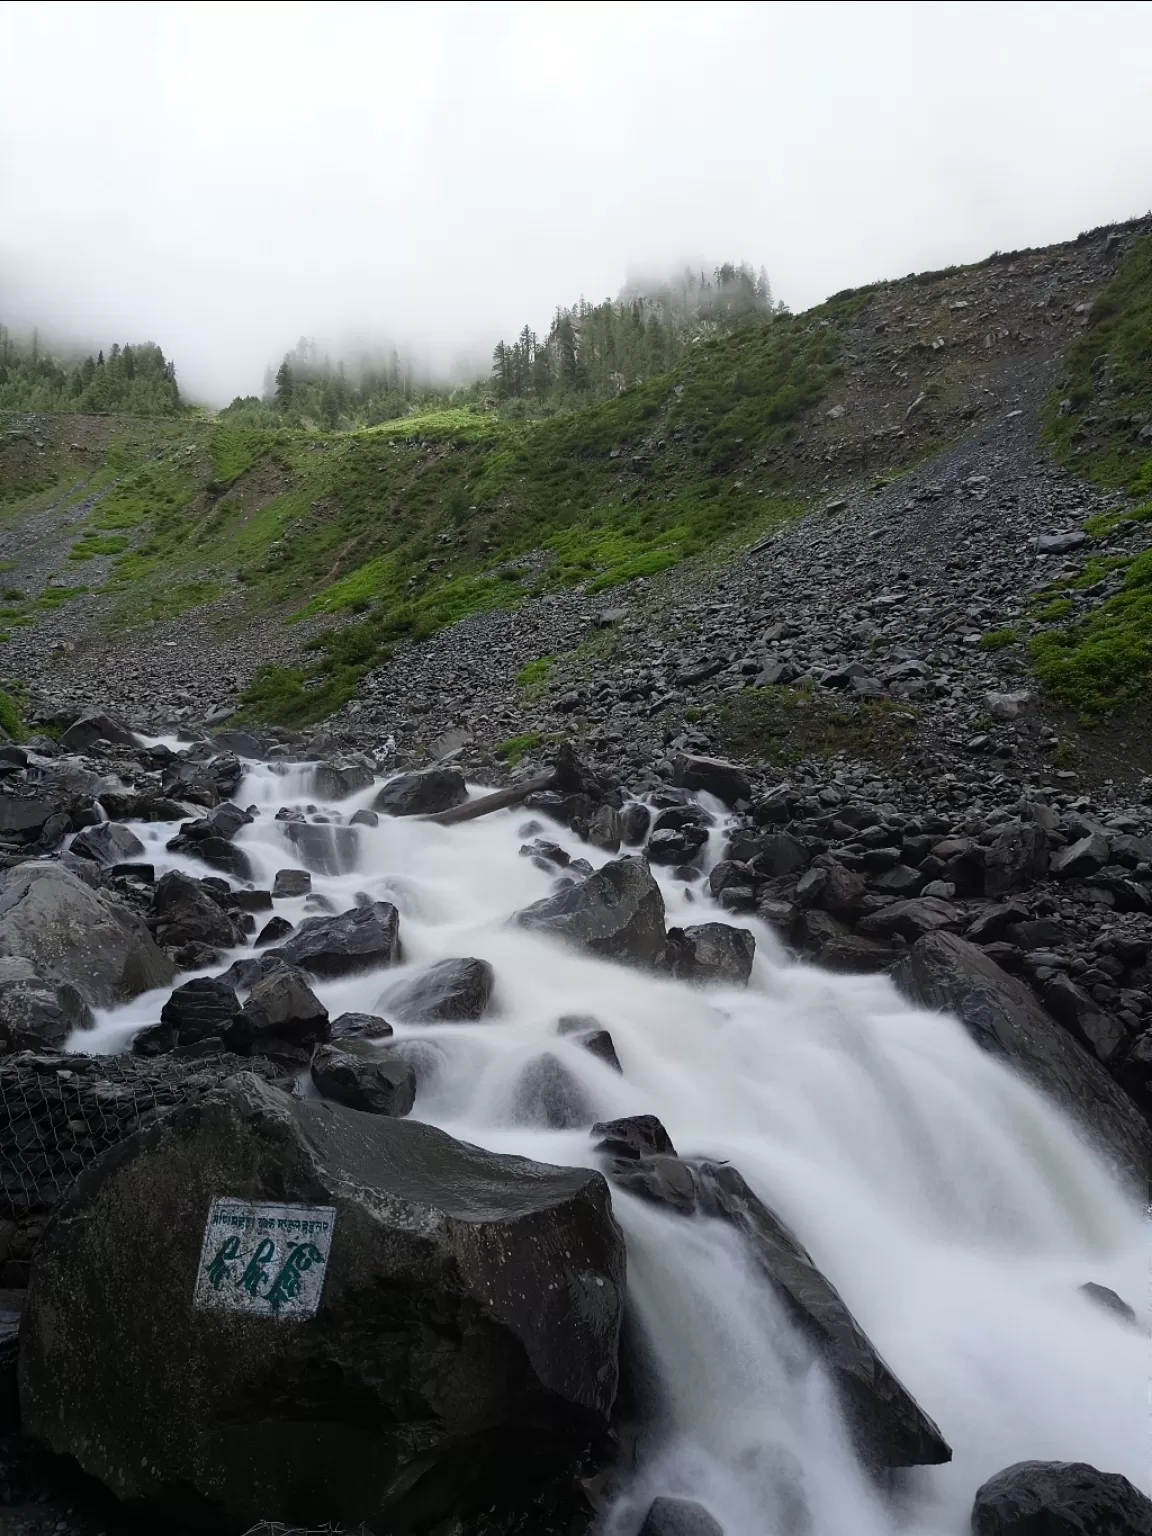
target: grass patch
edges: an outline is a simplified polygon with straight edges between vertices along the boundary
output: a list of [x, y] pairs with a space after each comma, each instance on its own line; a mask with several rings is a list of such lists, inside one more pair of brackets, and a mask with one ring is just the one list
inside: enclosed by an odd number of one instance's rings
[[36, 606], [46, 610], [52, 610], [59, 607], [88, 590], [87, 585], [73, 585], [49, 586], [36, 600]]
[[1105, 537], [1125, 525], [1143, 523], [1152, 520], [1152, 501], [1124, 511], [1100, 513], [1086, 520], [1083, 525], [1084, 531], [1095, 537]]
[[1091, 719], [1107, 713], [1146, 707], [1152, 696], [1152, 549], [1130, 561], [1121, 589], [1104, 600], [1092, 614], [1063, 630], [1048, 630], [1032, 638], [1032, 651], [1039, 680], [1051, 695]]
[[118, 555], [128, 546], [129, 540], [126, 536], [116, 535], [86, 534], [73, 545], [68, 558], [73, 561], [82, 562], [102, 555]]
[[1070, 598], [1055, 598], [1035, 610], [1034, 617], [1037, 622], [1050, 624], [1060, 622], [1071, 616], [1075, 611], [1075, 604]]
[[555, 658], [551, 656], [543, 656], [528, 663], [516, 674], [516, 683], [522, 687], [538, 687], [547, 683], [555, 664]]
[[1111, 280], [1094, 301], [1087, 329], [1070, 348], [1060, 386], [1046, 407], [1045, 429], [1058, 460], [1106, 486], [1122, 487], [1135, 497], [1152, 493], [1152, 440], [1142, 434], [1152, 422], [1152, 235], [1135, 239]]
[[1017, 643], [1019, 638], [1018, 631], [1010, 626], [996, 630], [985, 632], [979, 639], [979, 648], [988, 651], [998, 651], [1006, 649]]
[[24, 725], [18, 703], [8, 691], [0, 690], [0, 730], [12, 740], [20, 740], [24, 734]]
[[762, 760], [785, 767], [807, 758], [827, 758], [841, 753], [887, 765], [897, 761], [915, 729], [917, 714], [909, 705], [888, 699], [850, 701], [804, 688], [767, 687], [746, 689], [716, 709], [717, 734], [724, 750], [743, 760]]
[[522, 758], [538, 748], [544, 739], [540, 732], [527, 732], [500, 743], [494, 749], [495, 754], [511, 766], [516, 766]]

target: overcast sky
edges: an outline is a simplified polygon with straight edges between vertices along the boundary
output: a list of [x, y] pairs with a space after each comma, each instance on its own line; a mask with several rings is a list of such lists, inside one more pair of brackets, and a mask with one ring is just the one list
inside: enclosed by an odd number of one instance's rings
[[304, 333], [338, 346], [345, 337], [397, 338], [442, 367], [466, 351], [480, 357], [526, 321], [543, 330], [556, 303], [614, 295], [634, 271], [741, 258], [767, 267], [777, 295], [799, 310], [846, 286], [1053, 241], [1148, 210], [1152, 200], [1152, 8], [1148, 3], [692, 3], [323, 3], [21, 4], [0, 6], [0, 319], [107, 342], [153, 338], [175, 357], [184, 391], [217, 403], [260, 388], [264, 368]]

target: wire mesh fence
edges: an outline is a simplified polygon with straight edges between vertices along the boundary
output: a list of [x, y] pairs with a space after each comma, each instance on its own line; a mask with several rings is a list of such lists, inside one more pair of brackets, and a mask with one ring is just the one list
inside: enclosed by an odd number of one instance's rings
[[128, 1055], [95, 1057], [23, 1054], [0, 1059], [0, 1218], [17, 1221], [48, 1210], [66, 1193], [75, 1179], [95, 1158], [165, 1110], [197, 1098], [228, 1075], [253, 1064], [225, 1056], [188, 1061], [175, 1058], [144, 1059]]

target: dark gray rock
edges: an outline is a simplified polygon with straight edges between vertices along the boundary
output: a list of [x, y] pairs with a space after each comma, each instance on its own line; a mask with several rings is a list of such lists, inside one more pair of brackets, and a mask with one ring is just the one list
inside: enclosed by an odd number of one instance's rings
[[980, 1047], [1010, 1062], [1078, 1121], [1082, 1132], [1122, 1172], [1144, 1189], [1152, 1161], [1152, 1132], [1129, 1097], [1075, 1039], [1047, 1013], [1030, 989], [997, 966], [983, 951], [950, 933], [936, 933], [920, 938], [891, 974], [896, 986], [914, 1003], [955, 1014]]
[[762, 837], [759, 841], [759, 848], [751, 863], [758, 873], [767, 878], [776, 878], [801, 872], [807, 868], [810, 861], [810, 855], [806, 846], [800, 839], [787, 833], [781, 832]]
[[597, 1150], [615, 1158], [641, 1159], [661, 1155], [676, 1157], [676, 1151], [666, 1130], [657, 1117], [649, 1114], [625, 1117], [594, 1124], [590, 1130]]
[[971, 1518], [972, 1536], [1152, 1536], [1152, 1501], [1120, 1474], [1101, 1472], [1087, 1463], [1019, 1462], [990, 1477], [977, 1491]]
[[993, 899], [998, 899], [1013, 891], [1026, 888], [1044, 876], [1049, 861], [1047, 833], [1039, 822], [1016, 820], [1006, 823], [984, 854], [984, 894]]
[[94, 713], [80, 718], [65, 730], [59, 738], [60, 746], [67, 752], [84, 753], [99, 742], [130, 747], [138, 746], [136, 739], [123, 723], [103, 713]]
[[513, 1123], [537, 1128], [556, 1129], [575, 1129], [588, 1127], [595, 1117], [586, 1093], [574, 1075], [554, 1052], [543, 1052], [526, 1064], [515, 1087], [511, 1109]]
[[1094, 1282], [1086, 1282], [1079, 1287], [1080, 1292], [1095, 1305], [1100, 1307], [1127, 1323], [1135, 1325], [1137, 1319], [1135, 1310], [1125, 1302], [1115, 1291]]
[[224, 1036], [227, 1047], [239, 1054], [260, 1054], [275, 1050], [280, 1046], [309, 1047], [329, 1039], [328, 1011], [312, 991], [303, 972], [285, 965], [278, 965], [253, 984], [247, 1000], [233, 1019]]
[[952, 1454], [937, 1428], [885, 1364], [840, 1297], [792, 1233], [763, 1204], [732, 1165], [685, 1161], [665, 1155], [616, 1158], [607, 1168], [610, 1179], [629, 1193], [665, 1206], [679, 1214], [705, 1216], [726, 1221], [745, 1237], [749, 1254], [779, 1296], [796, 1325], [824, 1361], [857, 1444], [868, 1462], [884, 1468], [950, 1461]]
[[[414, 1121], [355, 1114], [331, 1103], [300, 1103], [244, 1073], [214, 1096], [155, 1123], [84, 1177], [37, 1247], [22, 1340], [21, 1399], [25, 1431], [76, 1460], [123, 1500], [204, 1497], [238, 1530], [263, 1519], [308, 1526], [367, 1522], [386, 1530], [426, 1529], [466, 1508], [490, 1508], [554, 1475], [569, 1484], [588, 1445], [606, 1432], [617, 1386], [617, 1349], [624, 1295], [625, 1256], [602, 1175], [490, 1154]], [[334, 1237], [313, 1319], [277, 1318], [268, 1311], [296, 1238], [275, 1234], [273, 1252], [251, 1272], [258, 1234], [208, 1244], [220, 1285], [211, 1308], [193, 1304], [207, 1217], [222, 1190], [250, 1200], [334, 1208]], [[264, 1316], [226, 1309], [246, 1276]], [[227, 1455], [221, 1455], [221, 1405], [227, 1405]]]
[[391, 1037], [394, 1033], [392, 1025], [380, 1016], [356, 1012], [346, 1012], [331, 1021], [330, 1031], [332, 1040], [353, 1039], [376, 1040]]
[[152, 904], [157, 936], [164, 945], [174, 947], [190, 944], [231, 947], [240, 941], [233, 924], [204, 883], [178, 871], [170, 871], [161, 877], [154, 890]]
[[676, 1497], [657, 1497], [650, 1505], [638, 1536], [724, 1536], [723, 1526], [697, 1501]]
[[1119, 1057], [1127, 1042], [1127, 1036], [1122, 1023], [1115, 1015], [1103, 1012], [1091, 997], [1066, 975], [1057, 974], [1043, 988], [1043, 1002], [1049, 1013], [1067, 1028], [1105, 1065], [1109, 1065]]
[[52, 984], [71, 984], [90, 1007], [108, 1007], [128, 1000], [149, 989], [170, 984], [175, 973], [172, 963], [157, 945], [140, 917], [107, 893], [95, 891], [59, 863], [32, 860], [9, 871], [0, 885], [0, 955], [29, 960], [37, 975]]
[[653, 966], [663, 954], [665, 942], [663, 897], [644, 859], [631, 854], [608, 863], [578, 885], [570, 886], [516, 914], [513, 922], [531, 931], [558, 939], [602, 957]]
[[1057, 852], [1051, 860], [1051, 871], [1054, 876], [1063, 879], [1081, 879], [1096, 873], [1109, 863], [1110, 855], [1108, 839], [1100, 833], [1093, 832]]
[[275, 872], [271, 895], [275, 898], [292, 898], [310, 894], [312, 887], [312, 876], [308, 871], [287, 868]]
[[964, 920], [962, 912], [950, 903], [935, 897], [922, 896], [892, 903], [860, 919], [856, 929], [862, 936], [885, 940], [897, 934], [911, 943], [926, 933], [938, 931], [958, 931]]
[[0, 839], [18, 843], [31, 843], [40, 838], [47, 824], [56, 812], [56, 806], [51, 800], [5, 794], [0, 796]]
[[382, 787], [373, 800], [373, 810], [392, 816], [425, 815], [438, 813], [463, 804], [467, 801], [467, 788], [463, 776], [456, 770], [444, 768], [434, 768], [417, 772], [403, 774], [391, 780]]
[[103, 822], [77, 833], [70, 846], [70, 851], [73, 855], [90, 859], [103, 866], [109, 866], [134, 860], [145, 852], [145, 846], [128, 827], [112, 822]]
[[330, 978], [357, 974], [395, 964], [400, 957], [399, 916], [397, 909], [388, 902], [374, 902], [369, 905], [352, 908], [338, 915], [313, 917], [302, 921], [291, 936], [274, 951], [289, 963], [315, 975]]
[[424, 1023], [480, 1020], [487, 1011], [495, 983], [494, 971], [487, 961], [473, 958], [441, 960], [413, 977], [399, 982], [384, 993], [377, 1006], [411, 1023]]
[[398, 1058], [361, 1057], [328, 1045], [319, 1047], [313, 1055], [310, 1069], [312, 1080], [321, 1096], [352, 1109], [373, 1114], [402, 1117], [411, 1111], [416, 1097], [416, 1073], [411, 1064]]
[[708, 834], [706, 828], [696, 825], [687, 825], [680, 828], [664, 828], [651, 833], [646, 846], [646, 852], [649, 862], [663, 866], [674, 866], [691, 862], [696, 857], [707, 842]]
[[639, 802], [631, 802], [626, 805], [621, 813], [621, 841], [628, 846], [638, 846], [642, 845], [648, 833], [652, 817], [649, 807]]
[[750, 976], [755, 952], [755, 937], [749, 930], [718, 922], [711, 922], [686, 928], [673, 928], [668, 930], [664, 964], [672, 975], [679, 980], [700, 984], [746, 985]]
[[751, 785], [746, 771], [728, 761], [704, 756], [682, 755], [674, 762], [674, 783], [690, 790], [709, 792], [729, 806], [750, 798]]
[[264, 948], [275, 944], [292, 934], [294, 925], [283, 917], [273, 916], [259, 931], [254, 942], [256, 948]]
[[171, 1032], [173, 1049], [196, 1044], [206, 1039], [222, 1036], [240, 1011], [241, 1006], [234, 987], [220, 977], [200, 977], [190, 980], [174, 990], [161, 1010], [161, 1024]]
[[0, 1052], [51, 1049], [61, 1046], [74, 1028], [92, 1028], [94, 1020], [90, 1009], [77, 989], [69, 983], [53, 983], [40, 978], [31, 962], [21, 957], [0, 957]]
[[327, 802], [339, 801], [371, 786], [374, 781], [372, 770], [365, 764], [349, 760], [336, 760], [320, 763], [315, 771], [313, 792], [319, 800]]

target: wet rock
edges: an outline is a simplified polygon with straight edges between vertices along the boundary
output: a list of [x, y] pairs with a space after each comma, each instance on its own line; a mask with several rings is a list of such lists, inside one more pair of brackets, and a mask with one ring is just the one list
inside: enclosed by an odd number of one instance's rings
[[400, 982], [386, 991], [377, 1005], [411, 1023], [423, 1023], [479, 1020], [487, 1012], [495, 982], [494, 972], [488, 961], [472, 958], [439, 961], [415, 976]]
[[689, 863], [697, 856], [709, 839], [706, 828], [694, 825], [688, 825], [678, 829], [667, 828], [655, 831], [650, 835], [645, 851], [650, 862], [663, 866], [673, 866]]
[[596, 809], [588, 825], [586, 840], [593, 846], [612, 853], [617, 852], [621, 844], [622, 834], [620, 813], [614, 806], [603, 804]]
[[830, 938], [819, 947], [819, 963], [824, 969], [840, 974], [874, 974], [887, 970], [896, 957], [896, 952], [883, 942], [858, 934], [848, 934]]
[[899, 990], [914, 1003], [955, 1014], [980, 1048], [1009, 1061], [1074, 1117], [1089, 1140], [1095, 1142], [1121, 1172], [1145, 1188], [1152, 1152], [1152, 1132], [1130, 1098], [1079, 1043], [1047, 1013], [1029, 987], [999, 968], [982, 950], [950, 933], [937, 933], [921, 937], [893, 971], [892, 978]]
[[[213, 1097], [153, 1124], [115, 1159], [105, 1159], [50, 1224], [37, 1249], [21, 1348], [24, 1430], [74, 1458], [122, 1499], [206, 1498], [239, 1530], [259, 1520], [423, 1530], [469, 1509], [491, 1508], [555, 1475], [570, 1483], [588, 1445], [607, 1430], [617, 1384], [617, 1345], [624, 1297], [624, 1247], [601, 1174], [486, 1153], [415, 1121], [356, 1114], [332, 1104], [300, 1103], [244, 1073]], [[301, 1271], [282, 1237], [252, 1272], [257, 1240], [209, 1242], [219, 1288], [197, 1287], [207, 1215], [222, 1190], [251, 1199], [333, 1209], [334, 1233], [316, 1317], [295, 1321], [299, 1299], [281, 1277]], [[231, 1307], [247, 1274], [259, 1317]], [[220, 1455], [221, 1405], [227, 1405], [227, 1455]], [[279, 1294], [286, 1296], [278, 1322], [270, 1307]], [[301, 1462], [302, 1413], [308, 1450]]]
[[338, 915], [314, 917], [303, 920], [291, 936], [275, 952], [289, 963], [317, 976], [331, 978], [357, 974], [395, 964], [400, 958], [399, 917], [397, 909], [388, 902], [374, 902], [369, 905], [352, 908]]
[[286, 919], [279, 916], [273, 916], [259, 931], [254, 942], [257, 948], [262, 948], [274, 944], [287, 937], [293, 932], [294, 925]]
[[309, 1047], [329, 1039], [328, 1011], [312, 991], [303, 972], [285, 965], [280, 965], [254, 982], [246, 1001], [229, 1026], [224, 1037], [227, 1047], [239, 1054], [265, 1054], [283, 1045]]
[[626, 805], [621, 813], [621, 842], [628, 846], [638, 846], [642, 845], [648, 833], [652, 817], [649, 807], [639, 802], [631, 802]]
[[157, 936], [165, 946], [175, 947], [190, 944], [231, 947], [239, 942], [239, 937], [230, 919], [202, 882], [178, 871], [170, 871], [158, 881], [153, 894], [152, 908]]
[[578, 885], [570, 886], [514, 915], [513, 922], [526, 929], [564, 942], [605, 958], [654, 966], [663, 953], [665, 943], [663, 898], [646, 862], [637, 855], [628, 855], [604, 865]]
[[284, 835], [308, 870], [321, 875], [336, 876], [353, 872], [359, 862], [359, 842], [356, 827], [322, 823], [284, 822]]
[[416, 1073], [410, 1063], [397, 1058], [367, 1058], [354, 1055], [329, 1045], [319, 1047], [312, 1058], [311, 1073], [312, 1080], [321, 1096], [351, 1109], [373, 1114], [402, 1117], [411, 1111], [416, 1097]]
[[61, 747], [67, 752], [86, 753], [99, 742], [135, 748], [139, 743], [123, 723], [103, 713], [95, 713], [82, 717], [64, 731], [59, 738]]
[[809, 851], [800, 839], [790, 834], [781, 832], [759, 838], [758, 851], [752, 860], [753, 868], [765, 878], [777, 878], [801, 872], [807, 868], [810, 861]]
[[620, 1118], [594, 1124], [590, 1133], [594, 1140], [596, 1150], [615, 1158], [638, 1159], [662, 1155], [676, 1157], [676, 1151], [665, 1128], [656, 1116], [648, 1114]]
[[679, 786], [692, 790], [710, 793], [729, 806], [750, 798], [751, 786], [747, 773], [736, 765], [724, 760], [704, 756], [682, 755], [674, 762], [674, 782]]
[[22, 957], [0, 957], [0, 1052], [51, 1049], [61, 1046], [75, 1028], [92, 1028], [94, 1021], [90, 1009], [77, 989], [70, 984], [49, 982], [40, 977], [31, 963]]
[[749, 930], [718, 922], [712, 922], [685, 928], [672, 928], [668, 930], [664, 964], [676, 979], [699, 984], [746, 985], [750, 976], [755, 952], [755, 937]]
[[216, 732], [213, 737], [214, 743], [226, 753], [251, 760], [259, 760], [265, 758], [268, 752], [267, 744], [252, 732], [239, 729], [229, 729]]
[[373, 810], [391, 816], [428, 815], [448, 810], [467, 802], [467, 788], [463, 776], [456, 770], [444, 768], [433, 768], [417, 772], [403, 774], [391, 780], [382, 787], [373, 800]]
[[133, 860], [145, 852], [145, 846], [129, 828], [114, 822], [103, 822], [77, 833], [70, 846], [70, 852], [76, 856], [88, 858], [103, 866], [108, 866]]
[[1137, 1320], [1135, 1310], [1125, 1302], [1115, 1291], [1094, 1282], [1086, 1282], [1079, 1287], [1080, 1292], [1088, 1299], [1125, 1322], [1135, 1324]]
[[377, 812], [362, 808], [353, 813], [349, 821], [350, 826], [364, 826], [375, 829], [379, 824], [379, 816]]
[[171, 983], [175, 969], [136, 914], [107, 893], [94, 891], [60, 863], [29, 861], [9, 871], [0, 885], [0, 956], [25, 958], [46, 982], [72, 985], [90, 1007], [109, 1007], [150, 989]]
[[161, 1010], [160, 1027], [172, 1039], [168, 1049], [181, 1048], [223, 1035], [241, 1010], [240, 1002], [232, 985], [220, 977], [201, 977], [190, 980], [174, 990]]
[[294, 869], [283, 869], [276, 872], [273, 880], [272, 893], [273, 898], [292, 898], [310, 894], [312, 887], [312, 876], [307, 871]]
[[332, 1040], [353, 1039], [376, 1040], [391, 1037], [394, 1033], [392, 1025], [383, 1018], [377, 1015], [355, 1012], [346, 1012], [331, 1021], [330, 1031]]
[[699, 1502], [683, 1498], [661, 1496], [651, 1502], [638, 1536], [724, 1536], [723, 1527]]
[[884, 1363], [836, 1291], [792, 1233], [763, 1204], [732, 1165], [682, 1160], [667, 1156], [615, 1159], [608, 1168], [609, 1177], [629, 1193], [669, 1206], [680, 1214], [695, 1214], [724, 1220], [744, 1236], [750, 1256], [775, 1290], [797, 1326], [824, 1361], [857, 1444], [869, 1462], [884, 1467], [942, 1463], [952, 1456], [938, 1429]]
[[1087, 1463], [1019, 1462], [994, 1475], [978, 1489], [970, 1518], [973, 1536], [1152, 1536], [1152, 1501], [1120, 1474], [1101, 1472]]
[[515, 1124], [550, 1129], [575, 1129], [587, 1127], [594, 1117], [587, 1095], [575, 1076], [554, 1052], [544, 1052], [532, 1059], [524, 1068], [515, 1087], [511, 1109], [511, 1118]]
[[320, 763], [315, 771], [313, 792], [320, 801], [337, 802], [371, 786], [374, 781], [374, 774], [366, 764], [349, 760], [336, 760]]

